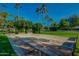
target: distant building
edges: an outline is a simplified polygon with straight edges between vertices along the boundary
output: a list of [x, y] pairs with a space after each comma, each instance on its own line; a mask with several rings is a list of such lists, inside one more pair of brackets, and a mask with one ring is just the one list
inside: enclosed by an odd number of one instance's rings
[[75, 30], [79, 30], [79, 26], [76, 26], [71, 29]]

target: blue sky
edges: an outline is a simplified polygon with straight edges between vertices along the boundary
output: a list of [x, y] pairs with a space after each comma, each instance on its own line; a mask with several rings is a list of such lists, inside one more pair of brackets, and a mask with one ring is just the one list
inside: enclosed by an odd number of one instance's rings
[[[48, 9], [48, 15], [52, 18], [58, 23], [60, 22], [61, 18], [68, 18], [70, 16], [74, 15], [78, 15], [79, 17], [79, 4], [75, 3], [68, 3], [70, 4], [66, 3], [61, 4], [63, 3], [49, 3], [51, 4], [46, 4]], [[25, 17], [27, 19], [31, 20], [33, 22], [38, 22], [41, 20], [38, 20], [38, 17], [35, 12], [36, 8], [40, 6], [42, 4], [37, 4], [33, 3], [35, 4], [27, 3], [29, 4], [26, 3], [21, 6], [23, 7], [19, 9], [19, 15]], [[18, 15], [18, 14], [15, 8], [14, 9], [14, 4], [3, 4], [7, 6], [6, 8], [2, 8], [3, 11], [7, 11], [11, 14]], [[10, 18], [9, 18], [10, 20], [12, 19]], [[1, 3], [0, 5], [1, 6]], [[0, 8], [1, 8], [2, 7], [0, 7]]]

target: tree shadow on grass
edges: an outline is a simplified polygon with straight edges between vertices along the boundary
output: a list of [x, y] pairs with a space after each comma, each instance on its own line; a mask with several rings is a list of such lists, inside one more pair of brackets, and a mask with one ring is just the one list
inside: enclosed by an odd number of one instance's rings
[[74, 37], [72, 38], [67, 39], [70, 41], [76, 41], [76, 37]]
[[66, 49], [73, 50], [75, 43], [76, 42], [64, 42], [61, 47]]

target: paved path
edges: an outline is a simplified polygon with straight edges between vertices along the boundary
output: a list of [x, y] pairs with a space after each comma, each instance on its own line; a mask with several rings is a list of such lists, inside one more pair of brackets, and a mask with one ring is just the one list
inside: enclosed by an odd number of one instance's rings
[[[64, 37], [51, 35], [37, 34], [17, 34], [19, 35], [12, 34], [8, 34], [6, 35], [10, 38], [20, 37], [18, 38], [29, 38], [29, 37], [34, 38], [40, 39], [40, 38], [44, 39], [48, 39], [52, 44], [61, 45], [65, 42], [68, 42], [69, 41], [68, 38]], [[18, 55], [22, 56], [23, 54], [24, 56], [24, 52], [20, 49], [16, 47], [18, 46], [16, 46], [14, 41], [13, 43], [13, 39], [9, 39], [10, 42], [13, 48], [17, 54]], [[39, 50], [42, 51], [47, 54], [50, 55], [56, 55], [54, 56], [59, 55], [63, 55], [61, 54], [60, 54], [59, 50], [56, 54], [56, 51], [53, 50], [53, 53], [49, 52], [51, 51], [47, 52], [48, 50], [43, 48]], [[32, 47], [36, 49], [39, 49], [39, 46], [34, 45], [27, 40], [23, 40], [23, 39], [21, 40], [25, 42], [28, 44]]]
[[36, 44], [36, 43], [31, 42], [30, 40], [26, 40], [24, 39], [23, 41], [30, 46], [46, 54], [49, 56], [55, 56], [62, 55], [64, 54], [59, 51], [52, 49], [52, 51], [49, 50], [49, 49], [42, 47], [41, 46]]
[[24, 56], [25, 55], [21, 48], [18, 47], [15, 43], [12, 38], [9, 38], [9, 41], [12, 47], [18, 56]]
[[62, 45], [62, 43], [67, 42], [69, 41], [67, 37], [56, 36], [54, 35], [50, 35], [38, 34], [16, 34], [18, 35], [14, 34], [7, 34], [8, 37], [13, 38], [17, 37], [24, 38], [28, 37], [26, 38], [30, 37], [29, 38], [31, 37], [41, 39], [39, 38], [46, 39], [50, 40], [51, 44], [53, 41], [53, 44]]
[[[20, 38], [22, 39], [21, 42], [22, 40], [22, 44], [23, 42], [27, 44], [25, 45], [29, 45], [30, 47], [36, 49], [34, 50], [39, 50], [39, 51], [44, 53], [49, 56], [55, 56], [62, 55], [64, 54], [59, 51], [57, 51], [53, 49], [52, 50], [51, 52], [49, 49], [42, 47], [41, 46], [36, 44], [36, 43], [29, 41], [31, 40], [25, 40], [24, 38]], [[21, 47], [14, 42], [13, 39], [10, 38], [9, 40], [13, 48], [17, 54], [17, 55], [22, 56], [26, 55], [25, 54], [21, 48], [22, 48], [22, 45]], [[26, 48], [28, 47], [27, 46], [23, 46], [23, 50], [24, 49], [26, 49], [26, 52], [28, 50]], [[20, 48], [19, 49], [19, 47], [20, 47]]]

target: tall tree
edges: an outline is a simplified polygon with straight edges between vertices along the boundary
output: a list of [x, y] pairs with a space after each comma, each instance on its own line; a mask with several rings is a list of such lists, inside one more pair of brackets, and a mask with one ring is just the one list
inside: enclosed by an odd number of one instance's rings
[[40, 33], [41, 27], [42, 29], [42, 24], [40, 23], [35, 23], [34, 25], [33, 23], [32, 29], [33, 33]]
[[47, 16], [48, 10], [46, 4], [42, 4], [40, 8], [39, 6], [36, 10], [37, 15], [42, 15], [42, 21], [46, 20], [45, 19], [45, 16]]
[[69, 29], [69, 24], [68, 20], [63, 18], [62, 20], [61, 18], [60, 25], [60, 29], [66, 30]]
[[1, 15], [2, 15], [1, 18], [3, 20], [3, 24], [2, 25], [4, 29], [5, 33], [6, 32], [7, 24], [7, 18], [9, 14], [7, 13], [9, 12], [2, 12]]
[[14, 8], [16, 8], [18, 16], [17, 14], [16, 22], [18, 20], [19, 12], [20, 14], [19, 10], [21, 7], [21, 3], [15, 3]]
[[51, 22], [52, 24], [54, 21], [52, 18], [47, 15], [46, 17], [45, 15], [45, 19], [47, 23], [47, 27], [48, 25], [49, 22], [51, 26]]
[[73, 16], [71, 16], [68, 20], [71, 26], [71, 27], [78, 26], [79, 26], [79, 17], [75, 15]]
[[[15, 3], [14, 7], [15, 7], [17, 11], [17, 15], [18, 14], [15, 18], [16, 23], [19, 19], [18, 16], [19, 18], [19, 12], [20, 14], [19, 10], [21, 7], [21, 3]], [[18, 29], [16, 29], [17, 34], [18, 33]], [[17, 23], [17, 25], [18, 25], [18, 24]]]

